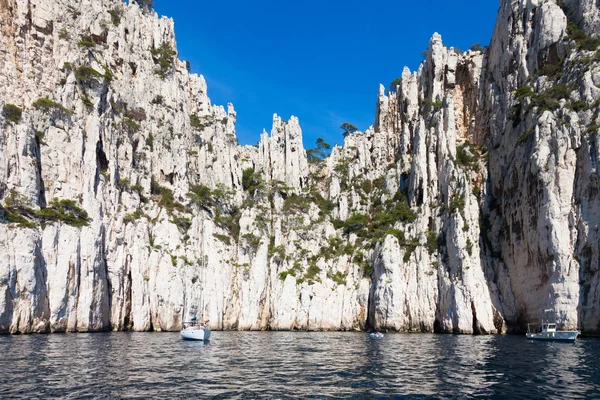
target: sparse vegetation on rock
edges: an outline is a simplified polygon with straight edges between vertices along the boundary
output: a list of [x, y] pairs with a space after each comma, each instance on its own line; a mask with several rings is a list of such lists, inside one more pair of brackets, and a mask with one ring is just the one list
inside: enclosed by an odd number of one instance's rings
[[164, 42], [158, 47], [151, 50], [153, 60], [156, 65], [155, 73], [163, 79], [165, 79], [173, 69], [173, 64], [174, 58], [177, 53], [172, 47], [170, 43]]
[[3, 108], [3, 116], [9, 121], [15, 124], [19, 123], [20, 120], [22, 115], [22, 109], [14, 104], [6, 103]]

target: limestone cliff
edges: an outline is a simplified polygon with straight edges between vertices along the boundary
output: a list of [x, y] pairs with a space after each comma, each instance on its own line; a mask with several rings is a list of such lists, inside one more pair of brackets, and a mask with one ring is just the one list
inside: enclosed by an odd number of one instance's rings
[[[416, 73], [405, 69], [395, 93], [379, 89], [374, 127], [351, 135], [324, 160], [308, 163], [298, 119], [274, 116], [271, 134], [263, 133], [257, 146], [239, 146], [235, 135], [235, 108], [211, 105], [204, 78], [189, 73], [186, 63], [178, 60], [172, 20], [119, 0], [82, 1], [79, 5], [65, 0], [4, 0], [0, 2], [0, 200], [0, 332], [131, 330], [178, 330], [184, 318], [201, 313], [201, 294], [212, 329], [361, 329], [368, 326], [399, 331], [494, 333], [518, 330], [548, 309], [568, 326], [590, 333], [600, 332], [598, 223], [600, 219], [597, 161], [600, 70], [597, 38], [600, 9], [593, 1], [502, 1], [493, 38], [489, 48], [460, 53], [443, 45], [439, 34], [432, 37], [425, 61]], [[203, 255], [208, 263], [205, 280], [200, 273]]]

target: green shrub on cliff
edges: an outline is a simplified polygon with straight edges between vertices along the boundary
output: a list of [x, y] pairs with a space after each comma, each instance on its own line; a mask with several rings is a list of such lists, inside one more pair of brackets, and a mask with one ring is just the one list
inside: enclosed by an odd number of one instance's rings
[[159, 47], [151, 50], [152, 57], [154, 62], [157, 66], [155, 73], [163, 79], [167, 77], [172, 70], [173, 66], [173, 62], [176, 52], [172, 47], [170, 43], [163, 42]]
[[569, 21], [567, 26], [567, 30], [568, 38], [575, 41], [579, 49], [590, 51], [593, 51], [600, 47], [600, 39], [593, 38], [589, 37], [585, 31], [579, 28], [577, 24], [573, 21]]
[[136, 221], [140, 219], [145, 216], [145, 215], [141, 209], [137, 209], [135, 212], [127, 214], [124, 216], [122, 222], [125, 224], [131, 223]]
[[586, 133], [592, 133], [596, 131], [600, 130], [600, 125], [596, 124], [592, 124], [587, 128]]
[[204, 185], [193, 185], [190, 187], [190, 191], [187, 195], [190, 200], [190, 203], [198, 206], [204, 208], [212, 208], [215, 204], [215, 200], [213, 196], [213, 193], [210, 188]]
[[215, 122], [213, 117], [208, 115], [202, 116], [200, 116], [196, 113], [194, 113], [190, 115], [190, 126], [195, 129], [197, 130], [201, 130], [205, 128]]
[[428, 231], [427, 234], [427, 239], [426, 246], [430, 255], [436, 252], [439, 248], [439, 238], [438, 234], [432, 231]]
[[352, 233], [357, 233], [367, 227], [369, 221], [369, 217], [365, 214], [358, 214], [354, 213], [344, 223], [344, 232], [347, 236]]
[[75, 201], [66, 199], [53, 198], [47, 208], [43, 208], [38, 212], [41, 222], [51, 223], [60, 221], [72, 226], [79, 227], [87, 226], [91, 220], [88, 216], [87, 212], [79, 207]]
[[231, 240], [229, 236], [214, 233], [213, 236], [222, 242], [228, 245], [231, 245]]
[[59, 36], [58, 34], [59, 39], [64, 40], [69, 40], [70, 38], [70, 36], [68, 31], [64, 26], [59, 32]]
[[556, 64], [548, 63], [541, 68], [539, 72], [540, 77], [541, 76], [547, 76], [550, 80], [555, 80], [560, 78], [562, 74], [562, 65], [560, 64]]
[[95, 44], [91, 36], [89, 35], [81, 35], [80, 39], [78, 42], [78, 46], [82, 48], [87, 48], [89, 49], [95, 47]]
[[528, 97], [535, 95], [535, 93], [531, 87], [529, 86], [523, 86], [518, 88], [517, 88], [515, 92], [515, 99], [520, 100], [522, 100]]
[[309, 267], [306, 272], [304, 276], [304, 280], [308, 281], [308, 283], [312, 285], [315, 281], [321, 282], [321, 279], [317, 276], [321, 271], [321, 270], [316, 263], [317, 262], [309, 262]]
[[159, 201], [159, 206], [164, 207], [170, 213], [176, 210], [179, 211], [185, 211], [185, 206], [175, 200], [172, 190], [165, 188], [160, 188], [160, 195], [161, 197]]
[[456, 151], [456, 161], [458, 165], [463, 167], [470, 168], [474, 167], [478, 159], [479, 153], [478, 148], [474, 145], [466, 141], [465, 143], [457, 146]]
[[600, 39], [592, 38], [586, 38], [584, 39], [579, 41], [578, 44], [579, 48], [583, 50], [589, 51], [593, 51], [597, 49], [600, 45]]
[[251, 199], [261, 193], [265, 193], [265, 188], [264, 181], [260, 172], [256, 172], [253, 168], [248, 168], [243, 171], [242, 178], [242, 185], [243, 189], [249, 193]]
[[185, 217], [172, 217], [174, 218], [170, 221], [177, 226], [180, 231], [180, 232], [184, 233], [188, 231], [191, 227], [192, 223], [190, 219]]
[[323, 138], [317, 138], [316, 143], [316, 148], [311, 148], [306, 150], [307, 157], [308, 163], [317, 163], [323, 160], [329, 153], [331, 149], [331, 145], [325, 142]]
[[371, 264], [366, 258], [363, 253], [359, 252], [353, 257], [352, 262], [359, 266], [363, 272], [363, 276], [368, 277], [369, 277], [373, 274], [374, 270]]
[[118, 186], [119, 190], [126, 190], [130, 185], [130, 180], [127, 178], [120, 178], [117, 183], [117, 188]]
[[28, 205], [26, 198], [13, 189], [6, 198], [5, 201], [4, 207], [0, 206], [0, 216], [4, 215], [8, 223], [14, 223], [23, 228], [33, 228], [38, 225], [30, 220], [35, 217], [35, 211]]
[[327, 276], [330, 279], [339, 285], [345, 285], [347, 284], [347, 280], [348, 272], [343, 273], [337, 270], [334, 274], [332, 271], [328, 271]]
[[358, 132], [358, 128], [352, 124], [348, 122], [344, 122], [340, 127], [343, 131], [343, 136], [344, 138], [351, 134]]
[[75, 74], [76, 79], [83, 83], [90, 83], [94, 80], [103, 78], [103, 75], [92, 67], [83, 65], [77, 68]]
[[586, 102], [582, 100], [578, 100], [571, 103], [571, 108], [575, 111], [577, 112], [584, 111], [588, 110], [590, 107], [590, 105]]
[[121, 20], [123, 13], [123, 8], [118, 6], [114, 7], [108, 11], [111, 16], [111, 20], [114, 26], [117, 27], [120, 25]]
[[309, 198], [303, 196], [295, 195], [297, 194], [292, 194], [285, 199], [283, 207], [283, 212], [287, 214], [292, 213], [306, 213], [310, 210], [311, 202]]
[[73, 114], [73, 112], [62, 105], [46, 97], [42, 97], [37, 100], [33, 103], [33, 107], [39, 110], [47, 111], [49, 112], [56, 111], [60, 113], [68, 114], [69, 115]]
[[15, 124], [16, 124], [20, 121], [22, 114], [22, 109], [17, 106], [13, 104], [6, 103], [3, 108], [3, 114], [6, 119], [11, 122]]
[[485, 49], [481, 44], [480, 42], [477, 42], [473, 44], [469, 47], [470, 52], [471, 51], [484, 51]]
[[283, 280], [284, 282], [288, 275], [296, 277], [296, 272], [294, 269], [290, 269], [288, 270], [282, 271], [282, 272], [278, 274], [278, 277], [282, 282]]
[[540, 113], [546, 110], [550, 110], [552, 111], [558, 109], [560, 106], [560, 100], [564, 99], [569, 100], [571, 90], [573, 89], [572, 85], [562, 83], [554, 86], [547, 90], [546, 92], [535, 95], [532, 100], [532, 104], [537, 107]]
[[262, 239], [258, 236], [255, 235], [251, 233], [249, 233], [242, 235], [243, 240], [244, 239], [248, 246], [250, 251], [254, 256], [261, 245], [262, 243]]
[[389, 91], [392, 92], [396, 92], [398, 87], [402, 85], [402, 77], [398, 77], [391, 82], [389, 86]]
[[461, 212], [461, 214], [465, 206], [465, 202], [464, 195], [455, 195], [450, 204], [450, 212], [453, 213], [457, 211]]
[[124, 117], [121, 122], [120, 126], [124, 131], [132, 134], [137, 132], [141, 129], [141, 125], [136, 122], [130, 118], [128, 117]]
[[518, 146], [527, 142], [528, 142], [529, 139], [534, 136], [535, 132], [535, 130], [533, 129], [527, 129], [522, 132], [517, 140], [516, 145]]

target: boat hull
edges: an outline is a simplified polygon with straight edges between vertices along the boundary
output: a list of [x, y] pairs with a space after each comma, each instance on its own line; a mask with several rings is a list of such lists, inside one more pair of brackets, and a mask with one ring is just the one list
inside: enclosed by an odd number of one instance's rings
[[186, 340], [190, 340], [203, 341], [209, 340], [211, 332], [209, 329], [199, 329], [187, 330], [187, 329], [180, 332], [182, 339]]
[[580, 333], [577, 331], [561, 331], [557, 332], [553, 332], [531, 333], [527, 333], [527, 339], [534, 340], [559, 341], [574, 341]]

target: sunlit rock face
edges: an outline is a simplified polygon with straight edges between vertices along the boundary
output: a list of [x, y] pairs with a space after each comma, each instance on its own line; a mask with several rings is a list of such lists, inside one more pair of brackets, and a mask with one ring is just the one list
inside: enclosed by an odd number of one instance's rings
[[491, 46], [461, 53], [444, 45], [439, 34], [434, 34], [419, 71], [404, 70], [394, 91], [379, 88], [373, 128], [351, 134], [322, 161], [304, 146], [300, 121], [274, 116], [270, 135], [264, 131], [257, 146], [238, 146], [235, 130], [236, 114], [233, 105], [215, 106], [210, 102], [204, 77], [190, 74], [185, 61], [178, 60], [172, 20], [123, 1], [6, 0], [0, 3], [0, 200], [0, 331], [12, 333], [119, 330], [178, 330], [185, 319], [203, 314], [213, 329], [335, 330], [376, 329], [406, 332], [500, 333], [522, 329], [525, 323], [546, 316], [587, 333], [600, 332], [599, 274], [600, 185], [597, 171], [600, 83], [600, 69], [595, 50], [600, 11], [595, 1], [502, 1]]
[[[542, 317], [545, 310], [570, 327], [596, 333], [600, 328], [598, 294], [598, 247], [597, 232], [598, 220], [597, 193], [593, 188], [597, 179], [595, 163], [599, 89], [599, 69], [597, 61], [588, 60], [597, 44], [584, 44], [591, 39], [568, 40], [577, 37], [577, 23], [582, 37], [597, 36], [598, 7], [594, 2], [564, 2], [563, 9], [553, 1], [505, 3], [500, 9], [499, 20], [510, 21], [506, 24], [498, 23], [490, 46], [486, 86], [482, 88], [484, 126], [488, 129], [489, 160], [488, 203], [483, 212], [493, 230], [488, 235], [493, 251], [502, 258], [490, 270], [498, 277], [505, 275], [510, 279], [496, 279], [504, 298], [512, 297], [514, 304], [503, 311], [505, 319], [522, 323]], [[524, 95], [526, 87], [530, 87], [533, 95]]]

